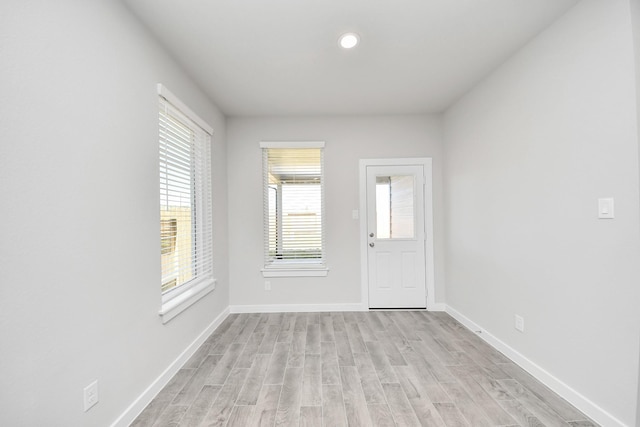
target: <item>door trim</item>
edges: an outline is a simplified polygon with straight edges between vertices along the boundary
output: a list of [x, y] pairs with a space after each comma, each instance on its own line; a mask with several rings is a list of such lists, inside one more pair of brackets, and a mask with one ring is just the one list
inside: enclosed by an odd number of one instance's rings
[[367, 229], [366, 171], [368, 166], [403, 166], [407, 165], [422, 166], [424, 171], [424, 205], [425, 255], [426, 303], [427, 311], [436, 309], [434, 294], [435, 290], [434, 258], [433, 223], [433, 197], [432, 174], [432, 158], [394, 158], [392, 159], [359, 159], [359, 201], [360, 223], [361, 287], [361, 301], [363, 310], [369, 310], [369, 282], [368, 278]]

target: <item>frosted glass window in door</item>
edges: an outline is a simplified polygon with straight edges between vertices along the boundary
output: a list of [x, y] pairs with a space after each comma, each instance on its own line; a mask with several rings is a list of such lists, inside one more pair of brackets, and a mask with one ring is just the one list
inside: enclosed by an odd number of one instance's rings
[[414, 175], [406, 175], [404, 176], [378, 176], [376, 179], [376, 220], [377, 230], [376, 237], [379, 239], [401, 239], [414, 238], [415, 211], [414, 206]]

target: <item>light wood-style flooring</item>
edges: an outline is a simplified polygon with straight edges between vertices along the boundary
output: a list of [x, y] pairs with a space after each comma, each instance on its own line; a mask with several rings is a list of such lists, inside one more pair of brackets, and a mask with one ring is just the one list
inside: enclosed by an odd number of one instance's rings
[[445, 313], [418, 311], [372, 311], [368, 312], [230, 314], [181, 370], [136, 419], [132, 426], [367, 426], [562, 426], [584, 427], [597, 425], [580, 412]]

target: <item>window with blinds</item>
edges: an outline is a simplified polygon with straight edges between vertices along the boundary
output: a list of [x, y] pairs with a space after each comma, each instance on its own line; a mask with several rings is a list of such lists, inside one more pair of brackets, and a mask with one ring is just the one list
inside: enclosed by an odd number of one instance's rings
[[211, 131], [198, 123], [201, 119], [189, 117], [194, 115], [177, 100], [173, 104], [164, 90], [165, 96], [161, 93], [159, 99], [159, 165], [160, 187], [160, 248], [163, 304], [193, 287], [206, 282], [213, 283], [211, 172]]
[[325, 262], [323, 172], [323, 142], [288, 143], [262, 143], [261, 145], [263, 154], [265, 269], [290, 268], [312, 268], [323, 267]]

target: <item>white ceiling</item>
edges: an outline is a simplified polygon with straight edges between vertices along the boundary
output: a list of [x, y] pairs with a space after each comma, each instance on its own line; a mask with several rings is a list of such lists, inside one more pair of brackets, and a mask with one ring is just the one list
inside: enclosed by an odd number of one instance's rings
[[[580, 0], [182, 0], [123, 0], [166, 47], [225, 114], [232, 116], [279, 115], [397, 114], [441, 112], [533, 37]], [[346, 32], [357, 32], [361, 38], [360, 46], [352, 50], [343, 50], [337, 45], [338, 36]]]

